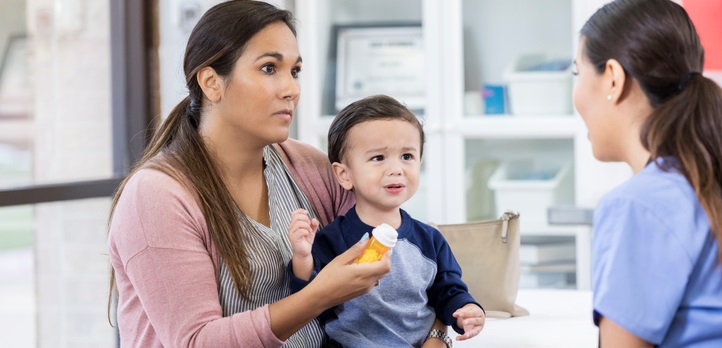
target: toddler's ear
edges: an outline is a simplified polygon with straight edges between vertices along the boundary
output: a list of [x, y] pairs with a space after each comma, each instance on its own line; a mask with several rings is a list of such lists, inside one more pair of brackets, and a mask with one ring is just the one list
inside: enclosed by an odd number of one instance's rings
[[349, 191], [353, 189], [353, 184], [351, 178], [350, 172], [347, 167], [347, 166], [343, 164], [335, 161], [332, 165], [333, 171], [336, 178], [340, 185], [345, 189]]

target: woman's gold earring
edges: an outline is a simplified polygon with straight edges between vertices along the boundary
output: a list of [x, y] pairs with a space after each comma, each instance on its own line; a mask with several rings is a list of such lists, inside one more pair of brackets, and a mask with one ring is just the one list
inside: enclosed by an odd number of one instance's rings
[[612, 95], [611, 94], [607, 96], [607, 100], [610, 101], [612, 100]]

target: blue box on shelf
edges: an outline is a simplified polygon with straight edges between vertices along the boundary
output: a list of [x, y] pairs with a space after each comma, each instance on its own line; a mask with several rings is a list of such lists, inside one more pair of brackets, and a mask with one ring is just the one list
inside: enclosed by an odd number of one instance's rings
[[483, 87], [482, 93], [484, 100], [485, 114], [492, 115], [507, 114], [506, 101], [506, 88], [504, 85], [488, 84], [484, 84]]

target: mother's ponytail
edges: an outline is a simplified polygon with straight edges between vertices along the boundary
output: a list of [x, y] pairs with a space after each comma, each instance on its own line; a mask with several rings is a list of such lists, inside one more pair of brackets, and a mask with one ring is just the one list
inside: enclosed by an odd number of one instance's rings
[[121, 183], [115, 192], [111, 208], [111, 213], [109, 223], [112, 221], [112, 214], [119, 198], [127, 182], [132, 176], [136, 172], [146, 164], [151, 159], [159, 153], [176, 138], [184, 121], [187, 117], [187, 111], [189, 107], [191, 98], [187, 96], [175, 106], [166, 119], [162, 121], [159, 127], [155, 130], [149, 143], [146, 147], [141, 158], [132, 168], [129, 173]]

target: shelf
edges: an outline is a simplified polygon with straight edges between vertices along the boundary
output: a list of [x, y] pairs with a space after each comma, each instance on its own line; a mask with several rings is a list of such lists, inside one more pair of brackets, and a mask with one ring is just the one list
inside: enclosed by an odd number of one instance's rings
[[520, 230], [521, 235], [526, 236], [575, 236], [579, 233], [582, 228], [575, 226], [529, 226], [529, 228], [525, 228], [522, 214], [521, 221], [522, 226]]
[[572, 138], [581, 132], [586, 132], [584, 124], [580, 117], [573, 115], [545, 116], [493, 115], [495, 116], [481, 115], [475, 115], [462, 118], [459, 122], [451, 126], [453, 131], [456, 131], [466, 138]]

